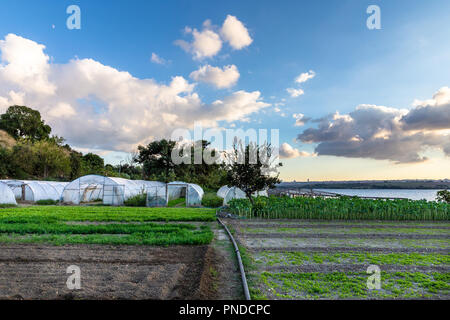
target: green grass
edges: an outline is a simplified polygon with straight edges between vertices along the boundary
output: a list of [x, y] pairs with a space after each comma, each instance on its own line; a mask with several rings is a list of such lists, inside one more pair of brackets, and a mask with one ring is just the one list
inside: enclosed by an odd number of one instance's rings
[[215, 210], [202, 208], [138, 208], [116, 207], [78, 206], [47, 206], [35, 207], [11, 208], [6, 208], [0, 211], [0, 223], [41, 223], [63, 221], [88, 221], [111, 222], [130, 222], [134, 221], [138, 222], [155, 221], [215, 221]]
[[267, 291], [274, 297], [291, 299], [296, 298], [304, 299], [337, 298], [343, 299], [356, 298], [419, 298], [432, 297], [435, 295], [448, 295], [450, 288], [450, 273], [435, 273], [427, 274], [412, 272], [397, 272], [391, 273], [381, 272], [381, 290], [367, 290], [367, 280], [369, 275], [365, 273], [344, 272], [322, 273], [275, 273], [263, 272], [260, 276], [260, 281]]
[[358, 264], [367, 264], [384, 265], [388, 264], [393, 265], [412, 265], [429, 266], [450, 264], [450, 256], [445, 254], [438, 254], [432, 253], [428, 254], [410, 253], [330, 253], [316, 253], [286, 252], [282, 253], [276, 252], [262, 252], [259, 261], [270, 266], [275, 265], [294, 265], [317, 264], [323, 264], [330, 263], [337, 264], [343, 263]]
[[186, 207], [186, 200], [183, 196], [182, 198], [179, 198], [168, 201], [167, 207]]

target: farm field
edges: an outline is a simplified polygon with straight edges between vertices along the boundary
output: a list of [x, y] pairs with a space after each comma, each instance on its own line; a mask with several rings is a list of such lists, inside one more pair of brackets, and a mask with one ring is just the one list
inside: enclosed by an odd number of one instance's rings
[[[234, 268], [226, 239], [218, 240], [219, 232], [215, 218], [215, 211], [207, 209], [91, 207], [42, 206], [0, 209], [0, 299], [190, 299], [239, 298], [238, 279], [226, 274], [224, 268]], [[79, 266], [81, 274], [81, 290], [69, 290], [66, 284], [69, 274], [65, 270], [72, 265]], [[224, 293], [218, 290], [219, 286], [225, 288]]]
[[[250, 291], [253, 299], [450, 299], [450, 224], [446, 221], [378, 221], [368, 220], [342, 221], [243, 219], [225, 219], [241, 246], [248, 275]], [[370, 264], [379, 266], [381, 273], [381, 289], [368, 290], [367, 281], [370, 275], [366, 272]]]

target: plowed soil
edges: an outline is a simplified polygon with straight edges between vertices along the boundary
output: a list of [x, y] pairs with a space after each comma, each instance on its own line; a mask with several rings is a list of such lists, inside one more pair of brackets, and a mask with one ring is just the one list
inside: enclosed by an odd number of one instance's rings
[[[161, 247], [139, 246], [77, 245], [66, 245], [62, 246], [19, 244], [9, 245], [0, 245], [0, 299], [215, 299], [216, 295], [210, 270], [217, 265], [215, 254], [211, 246], [181, 246]], [[81, 289], [71, 290], [65, 285], [70, 274], [65, 273], [70, 265], [79, 266], [81, 273]]]

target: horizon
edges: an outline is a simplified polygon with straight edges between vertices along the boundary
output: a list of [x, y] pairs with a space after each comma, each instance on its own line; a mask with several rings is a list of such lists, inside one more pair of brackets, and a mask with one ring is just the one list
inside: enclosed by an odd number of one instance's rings
[[[13, 104], [24, 105], [40, 111], [44, 120], [76, 150], [98, 154], [109, 164], [117, 165], [127, 159], [131, 151], [156, 139], [169, 138], [175, 129], [186, 129], [193, 133], [194, 121], [200, 121], [205, 128], [230, 129], [278, 129], [281, 161], [280, 178], [285, 181], [346, 181], [447, 180], [446, 172], [450, 172], [450, 76], [450, 42], [441, 40], [450, 38], [449, 1], [330, 1], [327, 6], [303, 1], [270, 2], [266, 1], [232, 1], [225, 3], [199, 1], [194, 3], [171, 1], [154, 3], [111, 1], [104, 3], [86, 1], [32, 2], [5, 0], [0, 15], [0, 114]], [[367, 28], [372, 13], [367, 13], [370, 4], [380, 8], [380, 28]], [[80, 25], [69, 28], [71, 14], [66, 11], [72, 4], [80, 8]]]

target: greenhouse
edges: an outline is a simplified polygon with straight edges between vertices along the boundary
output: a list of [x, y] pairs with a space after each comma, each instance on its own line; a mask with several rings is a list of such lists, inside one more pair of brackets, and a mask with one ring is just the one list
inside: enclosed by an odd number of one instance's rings
[[17, 204], [13, 191], [4, 183], [0, 182], [0, 204], [6, 204], [17, 205]]
[[[218, 196], [224, 199], [223, 205], [227, 205], [230, 200], [235, 199], [242, 199], [246, 198], [246, 194], [240, 189], [236, 187], [233, 187], [223, 186], [218, 190], [217, 195]], [[253, 196], [268, 196], [268, 194], [266, 190], [262, 190], [254, 193]]]
[[61, 199], [64, 188], [68, 183], [66, 182], [42, 181], [16, 180], [2, 180], [3, 183], [7, 185], [12, 191], [15, 197], [15, 199], [23, 201], [36, 202], [40, 200], [49, 200], [60, 201]]
[[66, 203], [78, 204], [85, 202], [101, 201], [105, 204], [112, 205], [123, 205], [126, 200], [134, 196], [148, 192], [152, 192], [152, 190], [161, 189], [165, 189], [165, 184], [161, 182], [138, 180], [129, 180], [121, 178], [100, 176], [98, 175], [88, 175], [79, 178], [73, 181], [66, 186], [63, 192], [63, 202]]
[[204, 193], [203, 189], [199, 186], [195, 184], [178, 181], [174, 181], [167, 184], [167, 191], [168, 195], [167, 197], [167, 201], [180, 198], [186, 198], [186, 206], [197, 206], [201, 205], [202, 200]]

